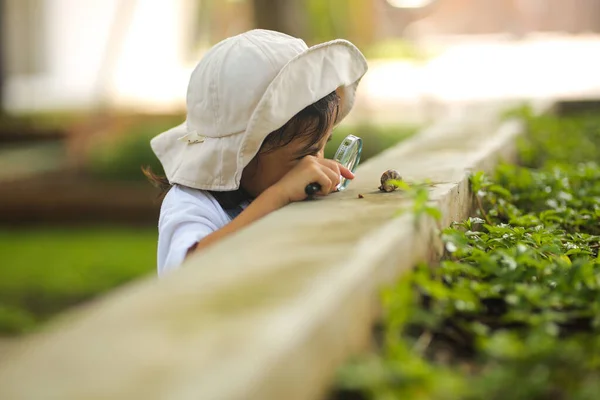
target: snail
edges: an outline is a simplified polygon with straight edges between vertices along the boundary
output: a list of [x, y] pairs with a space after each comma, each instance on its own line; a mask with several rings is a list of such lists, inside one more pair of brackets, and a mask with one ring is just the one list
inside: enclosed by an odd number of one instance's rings
[[395, 170], [386, 170], [382, 175], [380, 180], [381, 184], [378, 190], [386, 192], [391, 192], [397, 189], [397, 186], [389, 181], [398, 181], [403, 180], [399, 173]]

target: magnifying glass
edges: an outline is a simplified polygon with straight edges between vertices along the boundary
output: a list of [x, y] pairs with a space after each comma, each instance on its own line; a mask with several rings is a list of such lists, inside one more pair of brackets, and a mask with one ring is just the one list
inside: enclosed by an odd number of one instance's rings
[[[362, 139], [353, 135], [348, 135], [342, 142], [337, 150], [333, 159], [354, 173], [359, 163], [362, 151]], [[312, 183], [306, 186], [305, 191], [308, 196], [313, 195], [319, 191], [322, 187], [317, 183]], [[342, 176], [340, 182], [337, 187], [337, 191], [343, 191], [351, 181]]]

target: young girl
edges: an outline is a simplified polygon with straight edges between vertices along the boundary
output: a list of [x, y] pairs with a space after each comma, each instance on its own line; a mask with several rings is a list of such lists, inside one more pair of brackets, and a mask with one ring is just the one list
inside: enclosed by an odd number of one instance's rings
[[163, 166], [167, 178], [157, 177], [149, 170], [144, 171], [152, 181], [168, 191], [162, 203], [159, 221], [158, 274], [177, 268], [191, 253], [201, 250], [287, 204], [306, 199], [305, 186], [316, 181], [322, 189], [316, 194], [324, 196], [336, 190], [341, 176], [352, 180], [353, 173], [332, 160], [323, 159], [323, 150], [331, 135], [332, 128], [348, 114], [353, 105], [356, 87], [367, 70], [367, 63], [360, 51], [348, 41], [336, 40], [308, 48], [302, 40], [275, 31], [253, 30], [224, 40], [216, 45], [204, 56], [191, 75], [187, 93], [187, 117], [186, 122], [151, 139], [151, 147]]

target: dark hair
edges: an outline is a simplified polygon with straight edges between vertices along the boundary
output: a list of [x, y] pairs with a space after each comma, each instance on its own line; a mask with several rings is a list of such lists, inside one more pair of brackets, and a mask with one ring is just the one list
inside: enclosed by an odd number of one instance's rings
[[[294, 140], [299, 138], [305, 140], [305, 148], [308, 149], [321, 141], [332, 123], [337, 116], [339, 107], [339, 99], [338, 94], [334, 91], [316, 102], [306, 107], [295, 115], [281, 127], [269, 134], [262, 143], [259, 153], [267, 153], [286, 146]], [[208, 191], [213, 195], [223, 208], [228, 209], [236, 206], [250, 197], [241, 186], [238, 190], [224, 192]], [[154, 173], [150, 167], [143, 167], [142, 170], [144, 174], [153, 185], [161, 190], [160, 197], [164, 196], [172, 186], [166, 177]]]

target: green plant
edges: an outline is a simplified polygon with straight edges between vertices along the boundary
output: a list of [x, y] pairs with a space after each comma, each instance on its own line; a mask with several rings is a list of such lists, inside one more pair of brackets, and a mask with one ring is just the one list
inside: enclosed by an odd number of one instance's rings
[[94, 298], [120, 285], [144, 275], [153, 273], [156, 260], [156, 229], [106, 228], [68, 228], [0, 229], [0, 252], [2, 259], [0, 266], [0, 335], [13, 335], [30, 331], [65, 309]]
[[398, 211], [397, 216], [410, 211], [415, 217], [415, 223], [420, 218], [427, 215], [437, 221], [440, 221], [442, 217], [441, 211], [436, 207], [432, 206], [430, 203], [428, 186], [430, 186], [430, 182], [420, 183], [409, 183], [399, 180], [389, 180], [388, 183], [393, 185], [397, 188], [404, 191], [408, 199], [412, 200], [410, 208], [403, 208]]
[[[600, 388], [600, 231], [598, 225], [600, 214], [600, 172], [598, 116], [560, 118], [549, 116], [536, 117], [526, 108], [516, 114], [527, 124], [529, 133], [521, 145], [521, 156], [527, 166], [501, 165], [492, 178], [480, 173], [472, 175], [471, 183], [477, 206], [477, 215], [444, 230], [442, 236], [447, 254], [438, 266], [420, 265], [383, 294], [384, 315], [379, 352], [351, 362], [340, 371], [338, 398], [351, 393], [357, 398], [390, 399], [400, 398], [425, 399], [595, 399]], [[571, 136], [567, 139], [559, 134], [561, 127]]]
[[150, 140], [155, 136], [181, 123], [180, 119], [168, 118], [160, 121], [141, 121], [122, 134], [115, 140], [99, 142], [94, 145], [87, 161], [86, 170], [94, 177], [101, 179], [123, 181], [142, 181], [146, 179], [141, 171], [141, 166], [150, 166], [155, 173], [162, 174], [164, 170], [150, 147]]
[[551, 115], [535, 116], [528, 105], [506, 112], [505, 118], [518, 118], [527, 124], [529, 134], [519, 141], [520, 148], [521, 166], [540, 167], [564, 164], [578, 163], [598, 160], [598, 149], [600, 149], [600, 113], [585, 112], [581, 114], [575, 114], [558, 118]]

